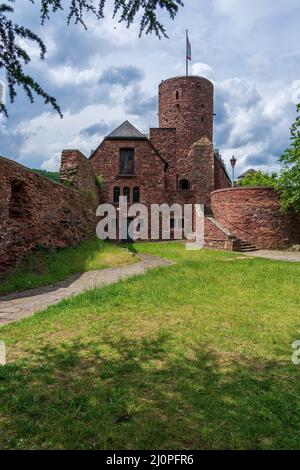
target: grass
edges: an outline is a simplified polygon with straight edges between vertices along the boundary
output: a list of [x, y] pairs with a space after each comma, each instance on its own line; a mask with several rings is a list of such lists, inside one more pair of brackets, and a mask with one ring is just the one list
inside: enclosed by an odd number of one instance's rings
[[241, 259], [235, 254], [205, 250], [187, 252], [181, 244], [135, 244], [135, 250], [159, 255], [177, 261], [175, 266], [156, 269], [126, 281], [90, 291], [56, 305], [28, 319], [0, 328], [0, 338], [7, 344], [8, 364], [0, 369], [0, 448], [5, 449], [279, 449], [300, 449], [300, 403], [300, 369], [291, 362], [291, 343], [300, 337], [300, 264], [252, 258]]
[[29, 289], [55, 283], [65, 279], [75, 273], [118, 266], [134, 262], [136, 260], [129, 251], [116, 245], [105, 243], [96, 238], [85, 241], [78, 246], [50, 252], [40, 248], [28, 256], [24, 265], [11, 271], [5, 279], [0, 279], [0, 295], [16, 291]]

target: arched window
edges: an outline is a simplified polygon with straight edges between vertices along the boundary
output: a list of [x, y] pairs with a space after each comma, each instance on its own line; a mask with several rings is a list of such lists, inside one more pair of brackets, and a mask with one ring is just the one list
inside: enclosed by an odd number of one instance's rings
[[123, 195], [127, 197], [127, 202], [130, 202], [130, 188], [128, 187], [124, 187], [123, 191]]
[[139, 203], [140, 201], [140, 191], [139, 187], [134, 187], [133, 190], [133, 203]]
[[179, 97], [179, 91], [176, 91], [176, 98], [178, 101]]
[[184, 190], [188, 190], [190, 189], [190, 185], [189, 180], [185, 179], [181, 179], [179, 185], [179, 189]]
[[119, 203], [120, 193], [120, 188], [118, 187], [114, 187], [113, 194], [113, 202], [115, 203]]

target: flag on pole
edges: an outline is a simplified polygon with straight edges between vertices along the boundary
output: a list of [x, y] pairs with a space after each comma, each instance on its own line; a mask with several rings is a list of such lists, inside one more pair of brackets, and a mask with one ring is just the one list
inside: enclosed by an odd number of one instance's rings
[[192, 55], [191, 44], [189, 40], [188, 33], [188, 31], [186, 31], [186, 56], [187, 60], [192, 60]]

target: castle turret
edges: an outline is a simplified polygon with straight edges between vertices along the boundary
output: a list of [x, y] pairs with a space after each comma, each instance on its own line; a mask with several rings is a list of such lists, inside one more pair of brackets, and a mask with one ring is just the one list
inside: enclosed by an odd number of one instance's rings
[[168, 79], [161, 83], [159, 89], [159, 128], [176, 128], [177, 140], [177, 150], [178, 156], [187, 157], [189, 151], [194, 143], [206, 136], [212, 143], [213, 135], [213, 95], [214, 91], [213, 84], [205, 78], [188, 76], [190, 77], [180, 77]]
[[[175, 179], [177, 188], [189, 188], [199, 193], [199, 199], [203, 194], [203, 180], [207, 181], [206, 188], [206, 192], [213, 189], [213, 177], [214, 159], [212, 147], [213, 133], [213, 101], [214, 89], [213, 85], [209, 80], [199, 77], [188, 76], [184, 77], [171, 78], [162, 82], [159, 87], [159, 127], [176, 129], [175, 145], [176, 149], [176, 156], [169, 158], [170, 168], [170, 175], [173, 181], [173, 188]], [[210, 152], [205, 151], [202, 155], [195, 151], [191, 152], [194, 144], [200, 141], [205, 142], [206, 148], [210, 147]], [[201, 173], [202, 184], [195, 173], [196, 171]], [[203, 197], [203, 201], [207, 201], [207, 197]]]

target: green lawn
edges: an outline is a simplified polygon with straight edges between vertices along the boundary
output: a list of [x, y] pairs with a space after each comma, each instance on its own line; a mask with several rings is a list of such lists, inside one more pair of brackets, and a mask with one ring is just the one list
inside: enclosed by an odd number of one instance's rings
[[23, 266], [13, 270], [4, 280], [0, 278], [0, 295], [16, 291], [48, 285], [64, 279], [75, 273], [82, 272], [109, 267], [119, 266], [125, 264], [132, 263], [136, 260], [129, 251], [116, 245], [105, 243], [96, 238], [85, 241], [76, 247], [59, 250], [47, 251], [43, 249], [36, 250], [34, 253], [28, 256]]
[[300, 264], [258, 259], [237, 259], [242, 255], [206, 250], [193, 252], [185, 250], [183, 244], [136, 244], [134, 249], [176, 260], [177, 265], [150, 271], [145, 275], [85, 293], [56, 305], [33, 317], [0, 329], [0, 340], [6, 340], [9, 364], [0, 369], [0, 447], [4, 449], [74, 449], [295, 449], [300, 448], [300, 366], [293, 365], [291, 343], [300, 337]]

